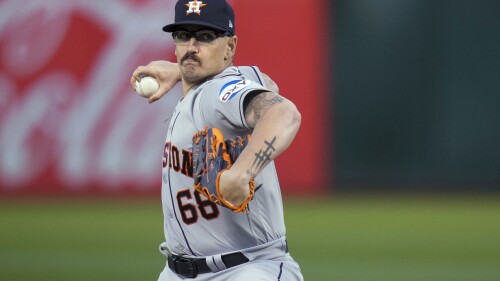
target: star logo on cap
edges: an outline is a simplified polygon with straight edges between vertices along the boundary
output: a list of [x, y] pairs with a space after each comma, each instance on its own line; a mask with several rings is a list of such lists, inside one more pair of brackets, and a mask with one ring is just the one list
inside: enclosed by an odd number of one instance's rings
[[193, 13], [197, 13], [199, 16], [201, 13], [201, 12], [200, 8], [207, 5], [202, 3], [204, 2], [195, 0], [193, 1], [189, 1], [188, 4], [184, 4], [188, 7], [188, 10], [186, 12], [186, 16]]

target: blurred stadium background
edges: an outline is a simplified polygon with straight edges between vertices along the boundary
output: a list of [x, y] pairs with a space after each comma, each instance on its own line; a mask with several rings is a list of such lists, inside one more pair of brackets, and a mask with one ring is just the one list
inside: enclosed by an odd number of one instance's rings
[[[499, 1], [343, 0], [290, 1], [230, 0], [237, 13], [236, 27], [239, 38], [236, 64], [257, 65], [278, 83], [281, 93], [296, 102], [304, 119], [298, 139], [277, 162], [284, 196], [288, 234], [292, 254], [300, 263], [306, 280], [500, 280], [500, 68]], [[156, 248], [163, 238], [160, 198], [160, 165], [164, 135], [172, 103], [181, 94], [178, 90], [151, 106], [131, 90], [128, 81], [134, 68], [157, 59], [173, 60], [173, 42], [160, 28], [173, 18], [174, 0], [34, 1], [1, 0], [0, 5], [0, 280], [156, 280], [165, 261]]]

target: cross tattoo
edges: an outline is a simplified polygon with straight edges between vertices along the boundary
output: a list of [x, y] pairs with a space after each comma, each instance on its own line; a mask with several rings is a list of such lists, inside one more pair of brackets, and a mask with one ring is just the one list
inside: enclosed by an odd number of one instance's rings
[[274, 143], [276, 139], [276, 137], [275, 136], [271, 142], [265, 141], [266, 146], [268, 147], [264, 150], [266, 151], [261, 150], [257, 153], [255, 153], [256, 158], [255, 159], [253, 164], [252, 167], [257, 167], [255, 168], [259, 169], [265, 164], [270, 161], [272, 161], [270, 157], [275, 150], [276, 150], [273, 146]]

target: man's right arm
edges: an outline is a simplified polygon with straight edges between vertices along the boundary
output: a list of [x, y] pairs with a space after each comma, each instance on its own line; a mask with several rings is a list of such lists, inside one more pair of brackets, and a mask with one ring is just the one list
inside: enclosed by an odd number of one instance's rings
[[[179, 67], [177, 63], [175, 63], [163, 60], [153, 61], [145, 66], [140, 66], [136, 68], [132, 75], [130, 79], [130, 84], [135, 91], [136, 81], [140, 80], [141, 75], [150, 76], [156, 78], [160, 86], [156, 93], [155, 93], [150, 97], [148, 99], [150, 103], [154, 102], [160, 99], [174, 87], [181, 79], [181, 75]], [[264, 73], [261, 73], [266, 87], [273, 92], [279, 93], [279, 89], [277, 85], [269, 76]]]

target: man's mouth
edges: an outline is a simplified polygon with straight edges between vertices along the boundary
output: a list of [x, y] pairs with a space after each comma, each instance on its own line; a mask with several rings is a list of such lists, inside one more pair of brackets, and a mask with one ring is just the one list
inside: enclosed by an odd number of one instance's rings
[[196, 57], [188, 55], [189, 56], [184, 57], [182, 61], [182, 63], [189, 63], [187, 64], [199, 63], [199, 61]]

